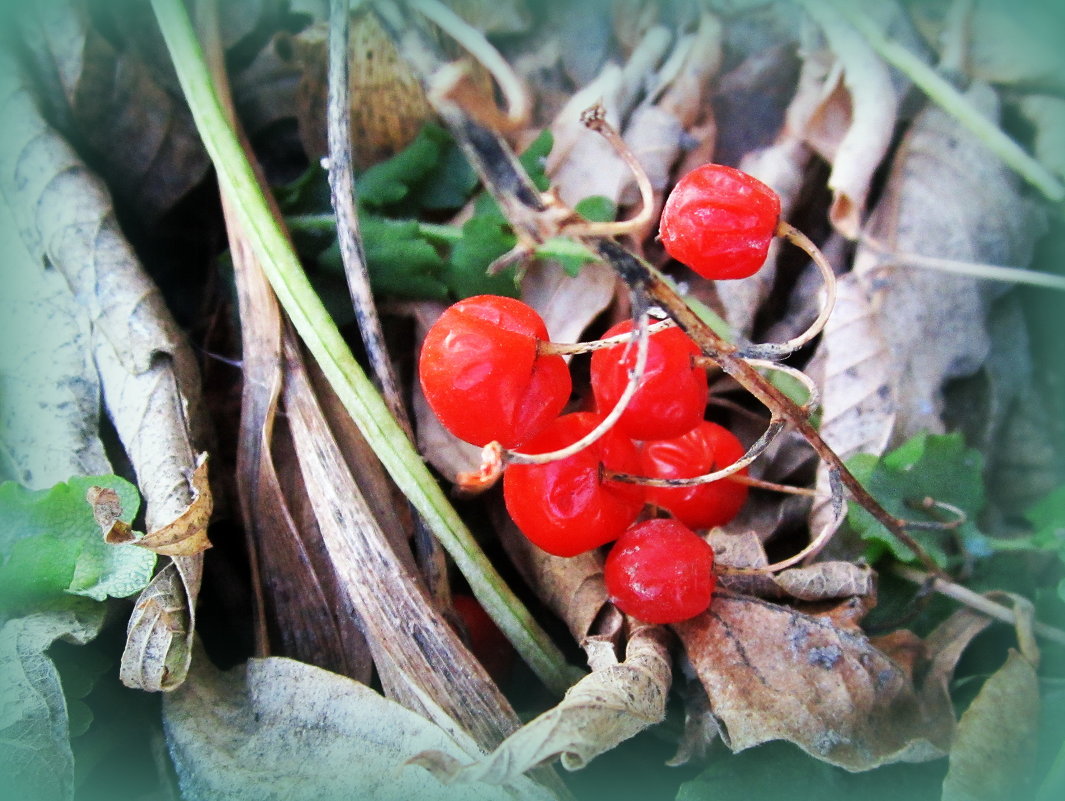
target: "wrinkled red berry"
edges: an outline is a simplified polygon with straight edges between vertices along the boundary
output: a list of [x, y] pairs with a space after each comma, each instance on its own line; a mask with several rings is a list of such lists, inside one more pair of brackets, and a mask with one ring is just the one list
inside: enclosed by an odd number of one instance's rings
[[[654, 478], [689, 478], [720, 470], [734, 463], [744, 455], [745, 449], [738, 439], [724, 427], [708, 421], [702, 421], [696, 428], [678, 438], [644, 443], [641, 450], [642, 474]], [[687, 487], [670, 488], [648, 487], [647, 501], [668, 510], [674, 517], [693, 529], [709, 528], [726, 524], [737, 515], [748, 497], [748, 487], [744, 484], [726, 479]], [[738, 473], [745, 476], [748, 469], [744, 468]]]
[[[668, 328], [649, 336], [647, 360], [643, 378], [617, 423], [618, 429], [633, 439], [646, 440], [676, 437], [693, 428], [703, 417], [708, 395], [706, 371], [693, 365], [693, 358], [701, 353], [689, 336], [678, 328]], [[635, 342], [595, 351], [591, 359], [591, 385], [599, 413], [607, 414], [623, 393], [637, 358], [637, 346]], [[609, 337], [633, 331], [633, 323], [630, 319], [611, 327], [603, 337]]]
[[566, 363], [559, 355], [539, 355], [536, 342], [549, 339], [544, 322], [532, 308], [513, 298], [485, 295], [464, 299], [448, 308], [434, 324], [425, 337], [419, 362], [419, 377], [428, 404], [446, 428], [462, 440], [481, 446], [496, 440], [504, 447], [513, 449], [555, 419], [571, 395], [572, 383]]
[[[569, 457], [540, 465], [511, 464], [504, 473], [504, 498], [507, 510], [518, 527], [528, 539], [545, 551], [558, 556], [572, 556], [596, 548], [618, 537], [637, 516], [644, 505], [644, 489], [639, 485], [602, 480], [600, 465], [619, 472], [631, 473], [639, 466], [639, 457], [634, 444], [612, 428], [592, 445]], [[593, 429], [601, 418], [585, 411], [561, 416], [522, 447], [526, 453], [546, 453], [571, 444]]]
[[770, 187], [745, 172], [720, 164], [704, 164], [681, 178], [665, 201], [660, 223], [660, 238], [668, 254], [704, 277], [714, 279], [738, 279], [753, 275], [765, 262], [769, 245], [775, 233], [781, 212], [779, 197]]
[[621, 535], [608, 554], [604, 568], [604, 578], [611, 601], [624, 612], [647, 623], [675, 623], [702, 613], [709, 607], [715, 585], [713, 549], [706, 542], [676, 519], [653, 519], [636, 524]]

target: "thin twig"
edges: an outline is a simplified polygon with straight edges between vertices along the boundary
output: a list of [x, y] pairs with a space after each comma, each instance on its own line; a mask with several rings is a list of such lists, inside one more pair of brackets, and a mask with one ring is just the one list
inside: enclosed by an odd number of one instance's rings
[[[407, 437], [413, 441], [413, 431], [392, 365], [371, 287], [355, 202], [355, 188], [352, 164], [348, 69], [350, 48], [349, 35], [349, 0], [330, 0], [327, 129], [329, 152], [328, 174], [332, 203], [336, 216], [336, 231], [340, 252], [358, 326], [372, 371], [388, 407]], [[429, 591], [439, 605], [446, 610], [450, 597], [447, 579], [447, 564], [444, 551], [431, 535], [420, 516], [414, 511], [414, 548]]]
[[[576, 343], [562, 343], [546, 341], [537, 341], [537, 355], [574, 355], [592, 352], [629, 343], [634, 339], [634, 332], [628, 332], [606, 338]], [[672, 327], [676, 327], [676, 323], [671, 319], [664, 319], [648, 326], [647, 331], [649, 336]]]
[[[1013, 611], [963, 586], [937, 576], [933, 576], [905, 565], [894, 565], [891, 572], [918, 585], [927, 585], [938, 592], [998, 620], [1014, 625], [1017, 623], [1017, 617]], [[1065, 631], [1039, 622], [1033, 622], [1033, 631], [1041, 637], [1065, 645]]]

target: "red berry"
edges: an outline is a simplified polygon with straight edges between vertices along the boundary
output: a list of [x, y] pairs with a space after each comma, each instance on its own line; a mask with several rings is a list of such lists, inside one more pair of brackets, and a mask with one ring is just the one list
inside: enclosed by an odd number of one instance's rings
[[724, 165], [704, 164], [681, 178], [665, 202], [660, 223], [660, 238], [668, 254], [704, 277], [714, 279], [738, 279], [754, 275], [765, 261], [769, 245], [775, 233], [781, 212], [779, 197], [771, 188], [749, 174]]
[[604, 578], [611, 601], [624, 612], [645, 622], [658, 624], [679, 622], [699, 614], [709, 607], [715, 584], [713, 550], [706, 542], [677, 520], [669, 519], [652, 519], [634, 525], [621, 535], [607, 556], [604, 568]]
[[538, 355], [537, 342], [549, 339], [544, 322], [532, 308], [513, 298], [485, 295], [464, 299], [448, 308], [428, 331], [420, 353], [419, 376], [427, 402], [446, 428], [461, 439], [479, 446], [498, 440], [503, 447], [513, 448], [540, 430], [559, 414], [571, 394], [572, 384], [567, 365], [560, 355]]
[[[694, 429], [678, 438], [644, 443], [641, 451], [642, 473], [655, 478], [690, 478], [728, 467], [744, 455], [745, 449], [738, 439], [724, 427], [704, 420]], [[714, 482], [687, 487], [670, 488], [648, 487], [647, 501], [668, 510], [672, 515], [690, 528], [699, 529], [723, 525], [733, 519], [747, 500], [748, 486], [725, 478]], [[738, 474], [746, 475], [748, 469], [744, 468]]]
[[[649, 336], [646, 366], [643, 379], [617, 423], [618, 430], [634, 439], [645, 440], [677, 437], [692, 428], [703, 418], [708, 395], [707, 377], [704, 370], [693, 365], [693, 358], [701, 352], [689, 336], [677, 328], [668, 328]], [[625, 390], [630, 370], [636, 365], [637, 344], [619, 345], [594, 352], [591, 359], [591, 384], [599, 413], [607, 414]], [[633, 331], [632, 320], [616, 324], [605, 333], [606, 337]]]
[[[595, 443], [571, 456], [544, 464], [511, 464], [504, 473], [504, 500], [511, 517], [524, 535], [543, 550], [558, 556], [573, 556], [598, 547], [617, 538], [636, 518], [644, 504], [644, 489], [639, 485], [602, 480], [600, 465], [619, 472], [631, 473], [639, 466], [639, 457], [634, 444], [612, 428]], [[543, 453], [561, 448], [575, 442], [594, 428], [601, 418], [593, 413], [579, 412], [561, 416], [522, 447], [528, 453]]]
[[515, 653], [512, 646], [477, 600], [472, 595], [456, 594], [452, 596], [452, 604], [462, 623], [465, 630], [463, 634], [470, 650], [491, 676], [498, 680], [505, 678], [511, 666]]

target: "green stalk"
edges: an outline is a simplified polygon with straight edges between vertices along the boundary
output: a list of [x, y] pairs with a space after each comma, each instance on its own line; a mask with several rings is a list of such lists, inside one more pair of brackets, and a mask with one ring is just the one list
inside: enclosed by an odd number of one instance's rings
[[561, 695], [579, 675], [494, 569], [449, 501], [353, 356], [310, 283], [283, 233], [278, 229], [253, 170], [225, 116], [193, 28], [181, 0], [151, 0], [190, 110], [223, 188], [232, 199], [267, 278], [295, 328], [358, 427], [402, 492], [422, 515], [470, 585], [475, 596], [543, 683]]
[[[883, 59], [901, 71], [932, 100], [958, 121], [1006, 164], [1053, 202], [1065, 201], [1065, 186], [1011, 138], [992, 120], [973, 107], [966, 97], [932, 68], [899, 43], [889, 40], [862, 11], [860, 6], [840, 0], [827, 0], [832, 9], [854, 27]], [[826, 0], [804, 0], [808, 3], [818, 3]]]

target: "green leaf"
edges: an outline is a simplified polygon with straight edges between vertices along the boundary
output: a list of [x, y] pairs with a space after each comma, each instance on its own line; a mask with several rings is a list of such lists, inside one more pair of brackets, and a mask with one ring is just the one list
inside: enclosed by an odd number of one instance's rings
[[546, 191], [550, 185], [550, 180], [546, 174], [546, 160], [554, 144], [553, 136], [550, 129], [545, 128], [518, 158], [518, 159], [535, 186], [541, 191]]
[[394, 156], [367, 169], [356, 181], [356, 189], [360, 202], [368, 207], [380, 208], [395, 204], [407, 198], [412, 188], [422, 181], [434, 168], [441, 156], [442, 149], [448, 138], [447, 133], [437, 126], [426, 125], [409, 145]]
[[[953, 519], [950, 512], [921, 509], [920, 504], [926, 498], [955, 506], [965, 514], [966, 522], [951, 532], [914, 530], [910, 533], [938, 564], [946, 566], [948, 560], [946, 545], [952, 536], [959, 536], [969, 553], [979, 556], [990, 554], [987, 537], [981, 534], [974, 521], [984, 505], [983, 458], [978, 451], [966, 447], [960, 435], [920, 434], [878, 459], [867, 454], [858, 454], [846, 463], [856, 477], [882, 506], [894, 516], [913, 521], [944, 522]], [[913, 562], [916, 555], [892, 535], [867, 511], [858, 504], [851, 504], [848, 513], [848, 524], [871, 545], [866, 557], [873, 561], [886, 550], [901, 562]]]
[[[446, 299], [448, 288], [440, 277], [445, 263], [435, 248], [420, 235], [418, 224], [414, 221], [396, 220], [363, 213], [359, 222], [372, 290], [376, 294], [415, 299]], [[338, 244], [335, 240], [317, 259], [320, 266], [337, 274], [344, 273]]]
[[617, 206], [609, 197], [596, 195], [584, 198], [575, 205], [574, 210], [586, 219], [593, 222], [605, 222], [612, 221], [616, 218]]
[[131, 595], [146, 586], [151, 577], [156, 558], [153, 552], [132, 545], [114, 546], [105, 543], [85, 495], [91, 485], [109, 487], [117, 492], [123, 507], [123, 520], [130, 522], [139, 508], [139, 494], [132, 484], [116, 476], [74, 477], [47, 490], [31, 491], [10, 481], [0, 485], [0, 612], [12, 616], [63, 602], [70, 594], [86, 596], [95, 600]]
[[487, 270], [492, 262], [512, 249], [516, 243], [516, 238], [506, 225], [491, 215], [471, 217], [462, 227], [463, 236], [453, 247], [442, 276], [454, 297], [459, 299], [480, 294], [493, 294], [517, 297], [519, 292], [515, 270], [509, 267], [496, 275], [488, 275]]
[[566, 273], [572, 277], [576, 277], [584, 264], [599, 260], [598, 256], [582, 244], [565, 237], [555, 237], [548, 240], [534, 252], [538, 258], [552, 259], [560, 263]]

